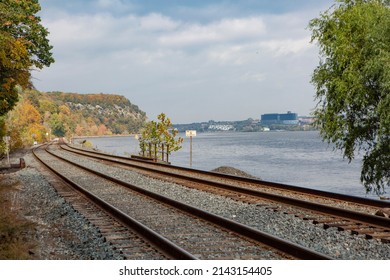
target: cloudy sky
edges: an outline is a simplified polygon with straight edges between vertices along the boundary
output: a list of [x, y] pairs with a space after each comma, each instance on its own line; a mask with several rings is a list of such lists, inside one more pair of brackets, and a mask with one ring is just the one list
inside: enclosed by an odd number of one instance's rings
[[308, 22], [330, 7], [334, 1], [328, 0], [209, 0], [191, 0], [41, 0], [41, 20], [50, 33], [49, 39], [53, 47], [53, 52], [56, 62], [50, 67], [33, 73], [35, 86], [38, 90], [86, 93], [108, 93], [124, 95], [146, 113], [152, 120], [162, 111], [175, 123], [187, 123], [214, 120], [243, 120], [249, 118], [258, 118], [265, 113], [293, 111], [301, 115], [309, 115], [315, 105], [314, 89], [310, 82], [311, 74], [319, 62], [318, 47], [310, 42], [310, 32], [307, 28]]

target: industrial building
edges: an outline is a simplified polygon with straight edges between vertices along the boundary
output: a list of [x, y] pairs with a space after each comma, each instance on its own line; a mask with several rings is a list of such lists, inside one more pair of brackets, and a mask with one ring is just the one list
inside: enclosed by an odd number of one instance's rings
[[261, 115], [261, 124], [264, 125], [278, 124], [291, 125], [298, 125], [299, 123], [298, 115], [297, 113], [293, 113], [290, 111], [286, 112], [288, 113], [282, 114], [275, 113], [269, 114], [265, 114]]

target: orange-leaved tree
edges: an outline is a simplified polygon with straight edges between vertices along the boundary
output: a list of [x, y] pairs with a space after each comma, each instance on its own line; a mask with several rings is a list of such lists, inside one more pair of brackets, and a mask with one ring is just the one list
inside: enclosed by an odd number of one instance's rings
[[42, 124], [42, 119], [41, 115], [37, 109], [31, 104], [29, 100], [21, 100], [13, 110], [9, 112], [6, 124], [8, 133], [11, 137], [11, 144], [12, 148], [32, 145], [35, 141], [39, 142], [43, 142], [46, 138], [46, 128]]

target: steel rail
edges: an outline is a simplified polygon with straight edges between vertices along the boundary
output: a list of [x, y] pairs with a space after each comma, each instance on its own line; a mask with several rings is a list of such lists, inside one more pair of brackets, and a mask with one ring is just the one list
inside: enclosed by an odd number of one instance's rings
[[105, 211], [109, 213], [123, 224], [130, 228], [145, 240], [157, 248], [166, 256], [173, 259], [186, 260], [197, 260], [198, 258], [188, 252], [175, 244], [161, 235], [152, 230], [121, 211], [113, 206], [107, 203], [96, 196], [82, 187], [78, 184], [74, 182], [57, 171], [44, 162], [36, 153], [34, 148], [32, 152], [36, 159], [52, 172], [62, 179], [64, 181], [86, 196], [89, 199], [98, 206]]
[[106, 160], [121, 164], [125, 164], [137, 168], [143, 168], [138, 165], [130, 163], [131, 161], [136, 162], [141, 162], [146, 165], [155, 166], [160, 166], [164, 168], [210, 176], [221, 179], [226, 179], [238, 182], [239, 183], [246, 183], [263, 187], [268, 187], [283, 190], [285, 190], [318, 196], [325, 198], [335, 199], [346, 202], [350, 202], [364, 205], [382, 208], [390, 208], [390, 202], [365, 198], [349, 195], [336, 193], [313, 189], [297, 186], [255, 179], [208, 171], [172, 165], [164, 164], [120, 156], [113, 155], [101, 152], [94, 151], [90, 151], [76, 147], [71, 146], [67, 143], [64, 144], [71, 149], [70, 152], [79, 153], [73, 150], [77, 150], [85, 153], [94, 154], [94, 155], [86, 155], [94, 158], [103, 159], [97, 155], [101, 155], [105, 157], [109, 157], [128, 161], [128, 163], [119, 162], [112, 159], [104, 158]]
[[[285, 204], [310, 210], [319, 213], [336, 216], [345, 219], [347, 219], [358, 222], [363, 222], [370, 225], [382, 227], [390, 230], [390, 219], [383, 217], [373, 215], [354, 211], [321, 204], [297, 199], [289, 197], [268, 193], [262, 191], [244, 188], [228, 184], [189, 176], [180, 174], [167, 172], [162, 170], [154, 169], [156, 168], [150, 169], [146, 167], [116, 161], [109, 159], [103, 159], [120, 164], [130, 165], [130, 166], [144, 170], [152, 171], [159, 174], [168, 175], [177, 178], [182, 179], [201, 184], [211, 185], [218, 188], [252, 196], [278, 202]], [[102, 159], [103, 158], [90, 155], [85, 156]], [[69, 152], [77, 153], [74, 150]]]
[[261, 243], [267, 245], [287, 254], [299, 259], [314, 260], [331, 260], [332, 258], [324, 254], [317, 252], [294, 243], [280, 238], [231, 220], [205, 211], [200, 209], [158, 194], [136, 186], [127, 182], [118, 179], [86, 167], [59, 156], [47, 150], [48, 153], [62, 160], [89, 172], [121, 185], [139, 193], [147, 196], [173, 207], [223, 228], [231, 231], [239, 235]]

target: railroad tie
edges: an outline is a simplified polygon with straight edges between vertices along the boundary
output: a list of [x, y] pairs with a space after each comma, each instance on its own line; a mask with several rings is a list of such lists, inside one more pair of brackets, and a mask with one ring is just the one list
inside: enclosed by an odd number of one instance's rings
[[338, 220], [335, 218], [328, 218], [323, 220], [319, 219], [313, 220], [313, 224], [327, 224], [332, 223]]
[[366, 239], [381, 238], [390, 238], [390, 232], [372, 232], [374, 233], [369, 233], [365, 234], [366, 238]]
[[324, 223], [323, 228], [326, 229], [330, 228], [331, 227], [337, 227], [339, 231], [342, 231], [345, 225], [346, 226], [353, 226], [353, 224], [356, 228], [356, 223], [351, 222], [347, 222], [348, 221], [344, 222], [336, 222]]
[[373, 227], [365, 226], [367, 227], [365, 227], [354, 229], [351, 230], [351, 234], [355, 235], [362, 234], [367, 234], [377, 232], [377, 229]]

